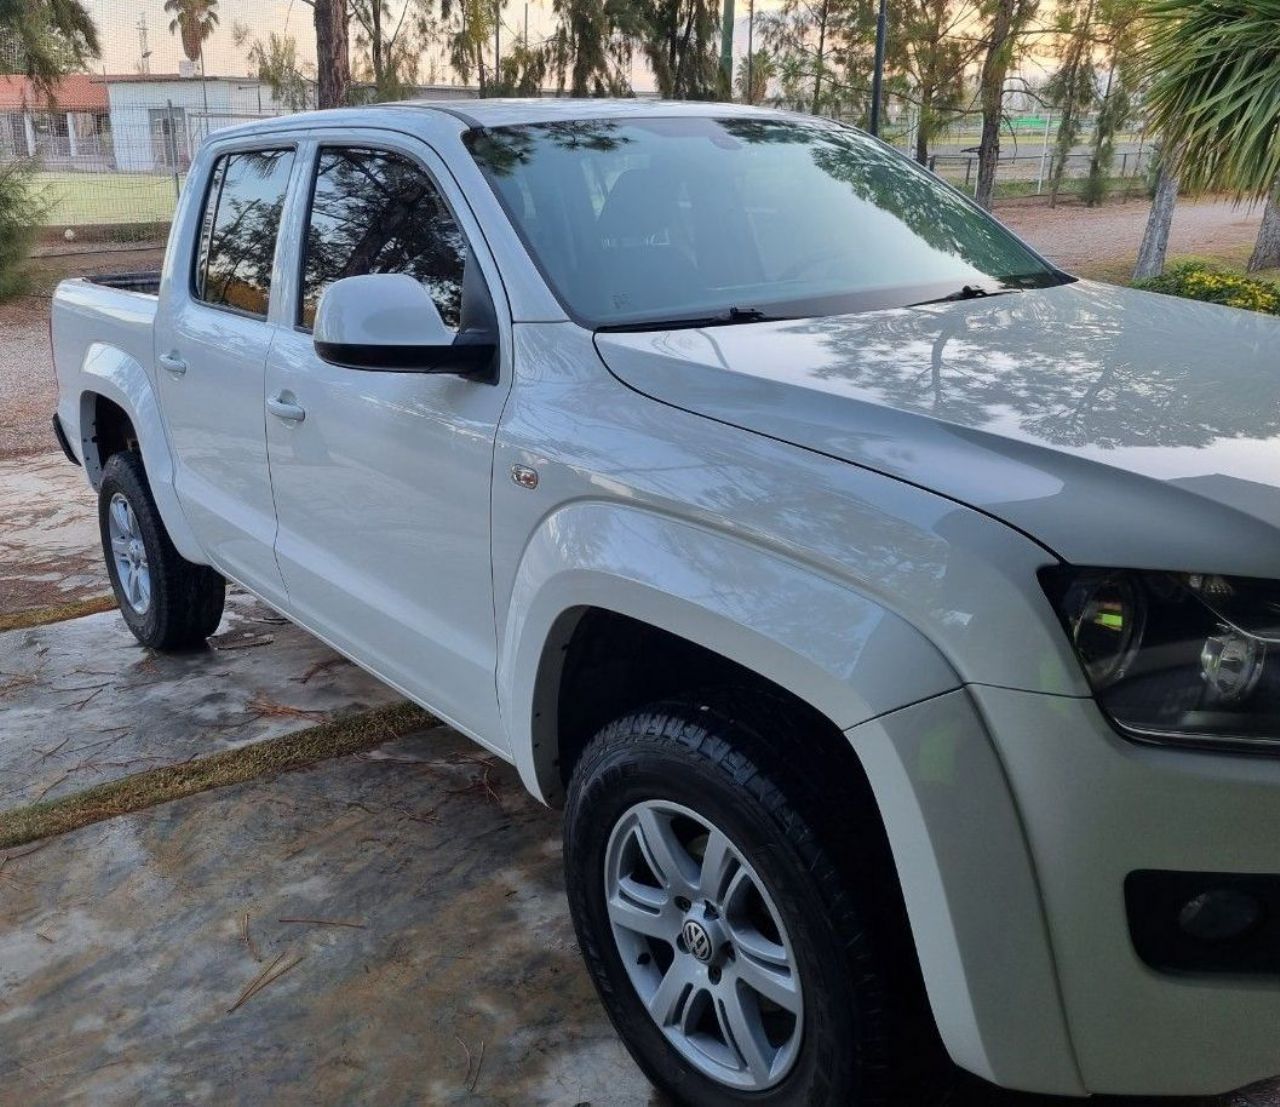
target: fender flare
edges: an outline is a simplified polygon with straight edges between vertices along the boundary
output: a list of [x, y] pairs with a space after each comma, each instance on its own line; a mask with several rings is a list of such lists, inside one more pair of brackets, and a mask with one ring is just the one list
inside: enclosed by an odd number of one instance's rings
[[918, 630], [868, 596], [809, 565], [739, 537], [629, 505], [582, 501], [564, 506], [543, 520], [526, 546], [514, 579], [497, 669], [499, 701], [511, 741], [512, 757], [526, 787], [546, 803], [558, 801], [561, 792], [554, 702], [565, 645], [583, 612], [597, 607], [664, 629], [769, 678], [818, 710], [843, 730], [902, 706], [959, 687], [960, 679], [935, 646]]
[[101, 485], [102, 473], [96, 442], [95, 407], [98, 395], [110, 400], [125, 411], [133, 425], [152, 494], [170, 537], [179, 553], [190, 562], [208, 563], [185, 516], [174, 486], [174, 470], [166, 431], [151, 381], [144, 367], [131, 355], [118, 347], [98, 342], [88, 346], [82, 366], [79, 420], [81, 453], [87, 478], [95, 490]]
[[[526, 787], [547, 804], [561, 799], [556, 702], [565, 649], [583, 612], [602, 608], [661, 628], [770, 678], [838, 725], [862, 763], [884, 821], [939, 1032], [953, 1060], [975, 1073], [1017, 1087], [1076, 1095], [1084, 1093], [1066, 1026], [1047, 931], [1021, 826], [998, 759], [956, 673], [924, 633], [866, 593], [811, 566], [739, 537], [628, 505], [577, 501], [544, 518], [525, 550], [516, 572], [498, 663], [498, 693], [515, 764]], [[1021, 976], [986, 948], [1000, 918], [1014, 917]], [[979, 896], [965, 886], [974, 870], [1008, 874], [1011, 887]], [[935, 783], [959, 763], [973, 792], [962, 804]]]

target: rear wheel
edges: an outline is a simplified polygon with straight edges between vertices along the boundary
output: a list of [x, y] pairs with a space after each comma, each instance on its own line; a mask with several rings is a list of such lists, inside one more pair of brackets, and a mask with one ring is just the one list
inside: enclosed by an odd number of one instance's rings
[[745, 693], [694, 704], [667, 703], [621, 718], [596, 735], [575, 768], [566, 813], [566, 882], [581, 948], [604, 1005], [632, 1055], [655, 1084], [681, 1103], [849, 1105], [944, 1102], [952, 1078], [923, 994], [891, 866], [865, 795], [855, 795], [803, 765], [804, 725], [768, 697]]
[[212, 568], [189, 562], [180, 555], [166, 532], [148, 485], [140, 456], [133, 450], [114, 453], [105, 466], [99, 492], [99, 521], [104, 554], [116, 601], [128, 627], [143, 645], [164, 651], [201, 645], [216, 629], [222, 616], [226, 582]]

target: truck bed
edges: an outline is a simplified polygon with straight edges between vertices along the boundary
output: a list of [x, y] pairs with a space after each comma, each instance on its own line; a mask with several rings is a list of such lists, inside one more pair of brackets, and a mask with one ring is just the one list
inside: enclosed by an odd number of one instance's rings
[[161, 274], [159, 270], [153, 271], [138, 271], [87, 276], [83, 279], [90, 283], [111, 288], [154, 296], [158, 294]]
[[[137, 273], [75, 278], [62, 281], [55, 291], [52, 304], [51, 331], [54, 364], [59, 384], [58, 417], [73, 453], [83, 461], [81, 424], [82, 413], [81, 397], [88, 392], [123, 398], [123, 390], [154, 379], [153, 356], [153, 326], [158, 304], [159, 273]], [[140, 394], [129, 398], [136, 411], [149, 398]], [[128, 365], [141, 366], [141, 374], [130, 373]]]

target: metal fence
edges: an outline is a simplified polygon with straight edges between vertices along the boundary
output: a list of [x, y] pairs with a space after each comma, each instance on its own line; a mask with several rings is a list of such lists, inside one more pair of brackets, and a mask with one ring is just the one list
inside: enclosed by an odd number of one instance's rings
[[[1045, 195], [1051, 191], [1055, 159], [1051, 150], [1046, 149], [1039, 154], [1002, 157], [997, 164], [995, 192], [997, 198]], [[1146, 193], [1154, 153], [1148, 148], [1116, 153], [1101, 174], [1104, 191], [1108, 196], [1126, 198]], [[970, 194], [977, 188], [978, 158], [975, 151], [957, 154], [940, 154], [930, 158], [929, 165], [938, 175]], [[1062, 159], [1060, 195], [1073, 196], [1082, 192], [1089, 177], [1092, 158], [1091, 153], [1072, 153]]]
[[44, 225], [74, 238], [116, 241], [152, 240], [163, 238], [193, 154], [205, 136], [218, 129], [281, 113], [270, 111], [206, 111], [171, 103], [131, 102], [109, 108], [34, 109], [24, 105], [0, 109], [0, 164], [23, 162], [32, 175], [37, 195], [44, 205]]

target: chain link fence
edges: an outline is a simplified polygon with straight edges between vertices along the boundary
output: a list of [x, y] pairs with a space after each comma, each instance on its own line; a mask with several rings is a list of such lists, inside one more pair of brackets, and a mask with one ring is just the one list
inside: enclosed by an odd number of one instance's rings
[[[997, 199], [1048, 195], [1051, 191], [1055, 160], [1050, 150], [1037, 154], [1002, 157], [997, 164], [995, 194]], [[1127, 199], [1146, 195], [1153, 166], [1153, 153], [1149, 148], [1116, 153], [1101, 175], [1103, 193], [1108, 198]], [[958, 154], [939, 154], [929, 158], [929, 167], [940, 176], [962, 190], [971, 194], [976, 190], [978, 171], [977, 152], [963, 152]], [[1078, 197], [1085, 191], [1092, 162], [1091, 153], [1071, 153], [1062, 158], [1059, 196]]]
[[205, 136], [225, 127], [282, 114], [276, 111], [251, 109], [223, 111], [134, 99], [105, 108], [100, 105], [41, 107], [0, 105], [0, 164], [22, 163], [30, 173], [43, 208], [47, 238], [59, 234], [69, 240], [129, 242], [163, 240], [193, 154]]

